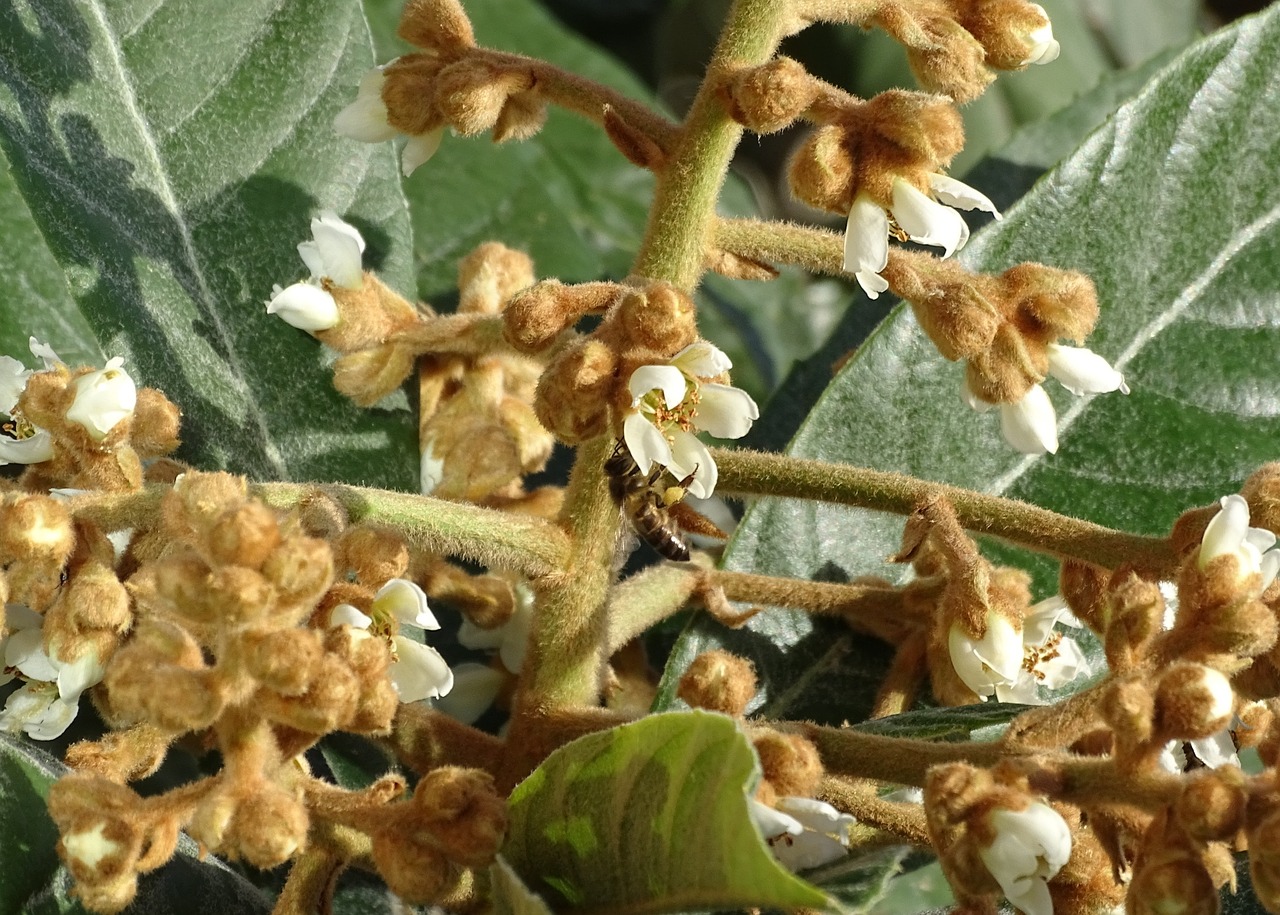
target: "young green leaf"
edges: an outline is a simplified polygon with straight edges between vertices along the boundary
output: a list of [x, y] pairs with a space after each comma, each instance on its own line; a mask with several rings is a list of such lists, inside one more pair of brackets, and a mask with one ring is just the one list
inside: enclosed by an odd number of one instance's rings
[[553, 753], [513, 792], [509, 804], [511, 824], [502, 853], [530, 890], [553, 902], [586, 912], [665, 912], [707, 908], [824, 906], [825, 896], [778, 865], [750, 820], [746, 799], [760, 777], [755, 754], [737, 725], [727, 717], [705, 712], [657, 714], [628, 725], [578, 739]]

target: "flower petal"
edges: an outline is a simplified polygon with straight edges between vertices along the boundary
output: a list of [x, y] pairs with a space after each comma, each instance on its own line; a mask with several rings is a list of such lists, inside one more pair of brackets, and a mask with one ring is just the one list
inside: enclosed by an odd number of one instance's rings
[[1214, 559], [1221, 555], [1238, 554], [1241, 546], [1246, 540], [1249, 527], [1250, 511], [1247, 501], [1237, 493], [1220, 498], [1221, 509], [1209, 522], [1202, 537], [1198, 561], [1198, 567], [1202, 570]]
[[869, 271], [860, 271], [854, 274], [856, 280], [869, 299], [876, 299], [883, 292], [889, 289], [889, 283], [877, 274]]
[[361, 142], [376, 143], [393, 139], [399, 132], [388, 123], [388, 112], [381, 94], [385, 79], [383, 68], [375, 68], [365, 74], [361, 81], [355, 101], [346, 106], [334, 119], [333, 126], [336, 133]]
[[1122, 374], [1114, 369], [1106, 359], [1087, 348], [1066, 346], [1050, 343], [1046, 348], [1048, 363], [1048, 372], [1073, 394], [1081, 397], [1085, 394], [1106, 393], [1118, 390], [1125, 395], [1130, 392]]
[[467, 662], [454, 666], [454, 686], [448, 693], [435, 701], [434, 708], [466, 724], [473, 724], [493, 705], [506, 681], [504, 675], [490, 666], [473, 662]]
[[646, 365], [638, 368], [632, 373], [628, 383], [628, 389], [633, 399], [633, 406], [639, 404], [644, 397], [654, 390], [661, 390], [667, 408], [674, 409], [683, 401], [688, 390], [688, 382], [685, 374], [674, 365]]
[[434, 440], [429, 438], [423, 442], [420, 463], [420, 484], [421, 492], [425, 495], [429, 495], [440, 485], [444, 477], [444, 459], [435, 456], [433, 448]]
[[708, 382], [699, 386], [700, 401], [693, 421], [696, 428], [720, 439], [735, 439], [743, 437], [750, 429], [754, 420], [759, 419], [759, 408], [748, 393], [736, 387]]
[[848, 853], [847, 847], [837, 840], [823, 833], [810, 830], [806, 830], [797, 836], [786, 836], [771, 843], [771, 850], [778, 861], [792, 871], [801, 871], [819, 867], [844, 858]]
[[20, 362], [11, 356], [0, 356], [0, 413], [10, 414], [16, 405], [32, 372]]
[[1237, 753], [1237, 749], [1229, 729], [1224, 728], [1208, 737], [1189, 741], [1196, 756], [1204, 765], [1211, 769], [1215, 769], [1227, 765], [1239, 765], [1240, 761]]
[[273, 297], [267, 304], [267, 313], [276, 315], [293, 327], [312, 333], [332, 328], [339, 323], [340, 317], [336, 302], [329, 292], [312, 283], [299, 282], [282, 289], [278, 286], [273, 289]]
[[709, 450], [694, 434], [677, 428], [673, 433], [672, 450], [672, 457], [666, 466], [677, 479], [683, 479], [692, 474], [692, 479], [687, 488], [690, 494], [699, 498], [708, 498], [714, 490], [718, 477], [718, 470]]
[[51, 740], [60, 737], [78, 714], [78, 704], [64, 702], [58, 697], [56, 689], [52, 684], [29, 684], [10, 695], [0, 716], [0, 731], [15, 733], [20, 729], [36, 740]]
[[[701, 340], [688, 345], [673, 357], [669, 363], [690, 377], [712, 378], [732, 369], [732, 362], [724, 352], [708, 341]], [[675, 406], [669, 402], [667, 406]]]
[[929, 177], [930, 188], [936, 200], [949, 206], [967, 210], [976, 209], [992, 213], [996, 220], [1003, 219], [993, 202], [984, 194], [963, 182], [949, 176], [933, 172]]
[[641, 474], [648, 474], [655, 463], [666, 467], [672, 462], [672, 449], [664, 435], [640, 412], [629, 413], [624, 421], [624, 441]]
[[1008, 443], [1021, 452], [1028, 454], [1056, 453], [1058, 446], [1055, 411], [1043, 387], [1037, 384], [1032, 386], [1018, 403], [1001, 405], [1001, 431]]
[[361, 630], [369, 629], [373, 621], [371, 617], [365, 614], [353, 605], [346, 603], [342, 603], [333, 607], [329, 616], [328, 626], [333, 627], [344, 625], [348, 625]]
[[1048, 64], [1057, 59], [1060, 53], [1060, 44], [1053, 36], [1052, 25], [1047, 13], [1042, 5], [1034, 3], [1030, 5], [1043, 15], [1046, 21], [1045, 25], [1030, 32], [1027, 36], [1029, 47], [1028, 56], [1021, 62], [1024, 66], [1034, 64]]
[[1060, 595], [1054, 595], [1030, 607], [1023, 619], [1023, 643], [1029, 646], [1041, 646], [1050, 638], [1058, 619], [1068, 613], [1068, 607], [1064, 598]]
[[838, 810], [828, 803], [807, 797], [783, 796], [776, 801], [776, 808], [796, 819], [805, 828], [847, 840], [847, 832], [856, 822], [854, 817]]
[[[309, 261], [314, 278], [326, 277], [339, 286], [350, 289], [359, 289], [363, 281], [362, 256], [364, 241], [356, 229], [331, 214], [311, 220], [311, 229], [322, 272], [318, 275]], [[304, 241], [299, 247], [299, 252], [307, 261], [307, 255], [303, 254]]]
[[56, 655], [51, 658], [57, 668], [57, 682], [59, 697], [65, 702], [74, 703], [84, 690], [102, 681], [105, 674], [105, 666], [100, 662], [97, 650], [90, 647], [85, 647], [80, 657], [68, 663], [61, 663]]
[[66, 414], [67, 419], [84, 427], [94, 441], [101, 441], [116, 425], [131, 416], [136, 405], [137, 393], [136, 386], [131, 377], [122, 367], [123, 358], [116, 357], [108, 361], [104, 368], [81, 376], [73, 382], [75, 391], [74, 399]]
[[33, 355], [42, 360], [45, 370], [49, 370], [54, 368], [59, 365], [65, 364], [52, 349], [49, 345], [42, 342], [33, 336], [29, 338], [29, 348]]
[[448, 694], [454, 686], [454, 676], [446, 661], [434, 648], [402, 636], [397, 636], [393, 638], [397, 659], [389, 668], [388, 674], [402, 704], [429, 698], [435, 698]]
[[440, 127], [415, 136], [409, 136], [401, 152], [401, 163], [403, 176], [408, 177], [419, 167], [432, 158], [440, 147], [444, 134], [444, 128]]
[[962, 247], [968, 238], [968, 229], [962, 217], [953, 209], [936, 202], [903, 179], [895, 179], [893, 185], [893, 200], [891, 211], [900, 226], [912, 240], [920, 244], [935, 246], [944, 248], [944, 258], [950, 256]]
[[0, 466], [11, 463], [24, 464], [40, 463], [48, 460], [53, 456], [52, 439], [48, 431], [40, 430], [33, 435], [16, 441], [0, 435]]
[[57, 669], [42, 646], [42, 630], [38, 628], [28, 628], [11, 633], [4, 643], [4, 666], [15, 668], [28, 678], [32, 680], [51, 682], [57, 679]]
[[[864, 193], [859, 193], [851, 206], [844, 236], [843, 270], [855, 274], [861, 284], [864, 273], [883, 281], [878, 275], [887, 266], [889, 220], [883, 208]], [[874, 294], [863, 284], [864, 291], [873, 299], [881, 289]]]
[[803, 832], [803, 826], [791, 816], [753, 799], [748, 798], [748, 811], [751, 819], [758, 832], [768, 841], [784, 835], [797, 836]]
[[427, 630], [438, 630], [441, 626], [429, 608], [426, 594], [416, 583], [402, 578], [395, 578], [390, 580], [379, 589], [374, 598], [371, 609], [375, 618], [392, 617], [401, 624]]

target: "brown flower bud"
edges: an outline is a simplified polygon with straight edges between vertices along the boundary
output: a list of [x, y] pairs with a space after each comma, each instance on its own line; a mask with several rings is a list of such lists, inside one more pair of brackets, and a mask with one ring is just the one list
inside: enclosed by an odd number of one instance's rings
[[665, 283], [653, 283], [640, 290], [633, 290], [623, 295], [616, 307], [616, 315], [632, 346], [655, 350], [672, 355], [697, 340], [696, 309], [691, 297], [682, 290]]
[[588, 338], [562, 352], [547, 368], [538, 385], [534, 406], [539, 421], [561, 441], [573, 444], [604, 434], [608, 427], [608, 403], [615, 381], [615, 373], [618, 364], [616, 355], [606, 344], [596, 339]]
[[359, 524], [348, 529], [335, 546], [335, 562], [338, 568], [353, 574], [356, 582], [368, 587], [379, 587], [390, 579], [402, 577], [408, 568], [409, 554], [402, 536], [393, 529], [369, 524]]
[[466, 136], [477, 134], [494, 126], [511, 93], [527, 91], [533, 84], [532, 74], [527, 71], [501, 69], [479, 59], [462, 59], [445, 67], [439, 74], [435, 95], [437, 109], [459, 134]]
[[503, 311], [511, 297], [535, 283], [533, 261], [527, 254], [496, 242], [487, 242], [480, 245], [462, 259], [458, 264], [459, 313], [473, 313], [495, 315]]
[[1130, 747], [1148, 743], [1152, 737], [1152, 722], [1155, 711], [1155, 699], [1148, 684], [1139, 678], [1129, 679], [1117, 678], [1106, 688], [1099, 709], [1104, 719], [1111, 727], [1117, 741], [1125, 746]]
[[602, 312], [615, 300], [619, 286], [608, 283], [591, 283], [566, 286], [557, 280], [544, 280], [514, 295], [503, 313], [504, 337], [511, 346], [525, 353], [538, 353], [550, 346], [557, 336], [586, 314]]
[[886, 4], [875, 18], [891, 35], [906, 47], [909, 65], [920, 84], [929, 90], [950, 96], [961, 104], [978, 98], [995, 77], [985, 66], [985, 49], [971, 34], [947, 16], [929, 16], [916, 19], [896, 4]]
[[65, 585], [60, 599], [47, 615], [47, 621], [56, 615], [64, 620], [64, 624], [71, 633], [82, 633], [95, 630], [123, 633], [132, 625], [133, 617], [128, 593], [111, 568], [96, 561], [84, 564]]
[[1112, 578], [1107, 597], [1106, 625], [1104, 641], [1108, 663], [1112, 665], [1131, 665], [1155, 635], [1162, 629], [1165, 604], [1158, 586], [1153, 582], [1141, 578], [1131, 571], [1118, 571]]
[[1108, 610], [1105, 593], [1108, 585], [1108, 575], [1104, 569], [1078, 560], [1066, 560], [1061, 564], [1059, 578], [1059, 589], [1072, 613], [1096, 633], [1105, 633], [1108, 625]]
[[437, 80], [446, 60], [434, 54], [414, 53], [402, 56], [383, 67], [384, 80], [381, 95], [387, 110], [387, 123], [400, 132], [410, 136], [418, 136], [442, 127], [445, 120], [433, 102]]
[[270, 691], [259, 690], [251, 703], [265, 718], [310, 734], [322, 735], [338, 729], [351, 720], [357, 708], [360, 695], [360, 682], [347, 663], [332, 655], [323, 655], [315, 665], [313, 675], [306, 691], [299, 695], [285, 697]]
[[773, 133], [790, 125], [814, 102], [820, 91], [820, 84], [796, 61], [787, 57], [779, 57], [761, 66], [743, 69], [733, 74], [721, 88], [721, 95], [730, 116], [750, 130], [762, 134]]
[[1251, 525], [1273, 531], [1280, 531], [1280, 462], [1273, 462], [1262, 465], [1246, 479], [1239, 492], [1249, 504]]
[[971, 357], [966, 369], [966, 382], [973, 395], [983, 402], [995, 404], [1016, 403], [1022, 399], [1030, 388], [1046, 377], [1047, 361], [1043, 350], [1034, 351], [1028, 348], [1027, 339], [1010, 323], [1000, 325], [989, 349]]
[[241, 640], [242, 659], [248, 672], [264, 686], [282, 695], [291, 696], [304, 692], [314, 673], [323, 651], [321, 633], [310, 629], [291, 628], [265, 631], [249, 631], [244, 633]]
[[760, 761], [763, 777], [768, 780], [780, 796], [810, 797], [814, 795], [823, 773], [823, 768], [816, 747], [806, 739], [797, 735], [785, 734], [770, 730], [763, 730], [752, 735], [752, 741]]
[[1254, 891], [1268, 911], [1280, 911], [1280, 810], [1264, 814], [1249, 832], [1248, 841], [1251, 879]]
[[339, 358], [334, 364], [334, 388], [361, 407], [370, 407], [400, 387], [412, 372], [417, 355], [410, 346], [393, 341], [367, 349], [349, 353]]
[[1168, 667], [1159, 679], [1155, 694], [1155, 731], [1161, 740], [1193, 740], [1210, 736], [1226, 727], [1234, 711], [1234, 696], [1229, 680], [1217, 670], [1199, 664], [1184, 662]]
[[344, 506], [336, 499], [322, 489], [316, 488], [306, 492], [294, 507], [299, 524], [306, 535], [324, 540], [337, 538], [345, 529], [349, 521], [349, 516]]
[[421, 48], [455, 52], [474, 46], [475, 42], [470, 22], [461, 4], [456, 0], [406, 0], [396, 34], [411, 44]]
[[1028, 261], [1006, 270], [999, 278], [1005, 287], [1005, 296], [1012, 305], [1018, 325], [1023, 333], [1043, 344], [1063, 339], [1082, 343], [1092, 330], [1097, 320], [1099, 312], [1095, 287], [1091, 279], [1082, 273], [1057, 269]]
[[918, 323], [944, 358], [954, 361], [976, 357], [991, 346], [1002, 321], [1000, 311], [990, 298], [997, 292], [997, 284], [988, 277], [963, 273], [958, 282], [946, 283], [930, 288], [928, 297], [912, 296], [908, 290], [896, 290], [909, 301]]
[[854, 160], [846, 146], [844, 128], [836, 126], [825, 126], [814, 131], [796, 151], [788, 165], [788, 180], [792, 194], [798, 199], [821, 210], [843, 214], [847, 214], [853, 202], [857, 177]]
[[222, 847], [226, 853], [243, 858], [256, 867], [267, 869], [278, 866], [291, 858], [297, 852], [305, 847], [309, 820], [306, 808], [291, 794], [281, 789], [268, 787], [238, 804], [228, 824]]
[[153, 388], [142, 388], [137, 391], [137, 399], [133, 415], [129, 443], [139, 456], [145, 459], [152, 459], [171, 453], [180, 445], [179, 434], [182, 411], [160, 391]]
[[1217, 769], [1201, 769], [1188, 775], [1175, 807], [1178, 822], [1191, 838], [1199, 842], [1230, 841], [1244, 825], [1247, 800], [1245, 776], [1237, 766], [1225, 766]]
[[412, 800], [417, 814], [414, 821], [450, 860], [469, 867], [484, 867], [492, 862], [505, 837], [508, 822], [505, 801], [496, 791], [492, 777], [481, 770], [447, 766], [430, 771], [418, 784]]
[[389, 828], [375, 833], [372, 837], [372, 855], [379, 874], [395, 894], [412, 905], [427, 905], [440, 900], [458, 880], [459, 872], [426, 837], [404, 833], [397, 829]]
[[[986, 66], [1001, 70], [1021, 70], [1034, 60], [1028, 59], [1036, 50], [1031, 36], [1050, 30], [1050, 22], [1042, 7], [1024, 0], [969, 0], [957, 4], [959, 24], [974, 36], [984, 49]], [[1051, 42], [1054, 46], [1056, 55], [1056, 42]]]
[[15, 562], [37, 562], [60, 566], [66, 562], [74, 545], [75, 539], [70, 513], [64, 504], [48, 496], [11, 494], [0, 501], [0, 561], [5, 565]]
[[936, 172], [948, 164], [964, 147], [963, 119], [954, 103], [948, 98], [915, 91], [893, 89], [880, 93], [857, 108], [857, 122], [862, 130], [875, 136], [875, 145], [870, 148], [882, 156], [886, 153], [876, 148], [886, 142], [895, 147], [889, 157], [899, 163], [928, 172]]
[[171, 535], [188, 540], [205, 536], [225, 511], [243, 503], [247, 498], [247, 483], [245, 478], [219, 472], [210, 473], [195, 471], [185, 474], [164, 497], [161, 505], [164, 524]]
[[289, 608], [299, 614], [299, 618], [309, 612], [312, 606], [326, 591], [333, 579], [334, 572], [333, 555], [327, 542], [313, 537], [292, 536], [284, 540], [262, 564], [261, 572], [276, 588], [277, 608]]
[[1192, 856], [1186, 855], [1163, 860], [1150, 866], [1138, 865], [1126, 897], [1126, 912], [1130, 915], [1166, 915], [1170, 912], [1176, 912], [1180, 915], [1218, 915], [1220, 907], [1218, 894], [1212, 880], [1202, 864]]
[[536, 91], [513, 92], [508, 98], [493, 126], [492, 138], [495, 143], [526, 140], [536, 135], [545, 124], [548, 112], [546, 103], [541, 93]]
[[757, 683], [753, 665], [745, 659], [722, 650], [713, 650], [699, 654], [689, 666], [679, 683], [677, 695], [691, 706], [719, 712], [735, 717], [741, 717], [756, 691]]
[[215, 522], [208, 539], [209, 555], [218, 563], [238, 565], [257, 570], [280, 542], [280, 535], [275, 512], [260, 502], [251, 501], [230, 509]]

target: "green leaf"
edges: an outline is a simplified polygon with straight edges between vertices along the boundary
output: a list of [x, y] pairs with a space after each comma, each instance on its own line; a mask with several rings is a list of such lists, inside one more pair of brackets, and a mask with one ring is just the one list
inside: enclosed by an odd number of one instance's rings
[[991, 702], [971, 706], [919, 709], [900, 714], [861, 722], [852, 728], [864, 733], [907, 739], [962, 742], [969, 741], [985, 742], [998, 739], [1011, 720], [1028, 707], [1020, 705]]
[[[37, 915], [85, 915], [85, 909], [71, 895], [72, 880], [54, 852], [59, 835], [45, 808], [50, 785], [69, 771], [62, 763], [25, 740], [0, 732], [0, 857], [5, 865], [0, 870], [0, 911]], [[209, 915], [264, 915], [271, 909], [267, 900], [249, 883], [217, 859], [207, 856], [197, 861], [199, 850], [195, 842], [184, 835], [180, 840], [177, 854], [167, 865], [140, 877], [137, 897], [128, 910], [132, 915], [158, 915], [191, 911], [192, 900], [202, 900], [200, 911]]]
[[843, 915], [861, 915], [883, 897], [891, 880], [900, 871], [902, 862], [910, 850], [902, 846], [884, 849], [861, 856], [852, 856], [806, 874], [807, 878], [827, 892], [833, 901], [832, 910]]
[[[959, 399], [962, 369], [941, 359], [904, 308], [874, 333], [827, 390], [787, 449], [793, 455], [896, 471], [1017, 498], [1113, 527], [1151, 535], [1167, 531], [1180, 512], [1236, 490], [1248, 472], [1274, 457], [1280, 430], [1280, 388], [1273, 368], [1280, 353], [1280, 327], [1275, 318], [1274, 291], [1280, 283], [1280, 149], [1274, 142], [1280, 111], [1265, 101], [1280, 69], [1280, 7], [1200, 42], [1181, 56], [1012, 210], [976, 236], [960, 257], [973, 269], [996, 272], [1028, 259], [1086, 271], [1096, 282], [1103, 314], [1089, 345], [1125, 371], [1133, 392], [1077, 400], [1053, 382], [1046, 385], [1058, 409], [1061, 447], [1056, 455], [1024, 458], [1002, 441], [996, 416], [973, 414]], [[725, 557], [727, 567], [801, 578], [846, 579], [866, 574], [898, 575], [883, 561], [900, 543], [900, 517], [815, 503], [762, 499], [749, 509]], [[747, 625], [784, 635], [769, 651], [780, 656], [821, 631], [803, 615], [771, 611]], [[698, 622], [675, 651], [665, 679], [668, 687], [695, 653], [720, 641], [715, 628]], [[763, 701], [793, 693], [810, 673], [801, 666], [762, 666]], [[1040, 562], [1037, 597], [1052, 590], [1052, 564]], [[861, 703], [857, 696], [849, 704], [850, 721]]]
[[367, 787], [384, 774], [396, 769], [395, 761], [390, 753], [366, 738], [350, 733], [336, 732], [326, 736], [319, 744], [319, 751], [339, 785], [350, 790], [359, 790]]
[[[84, 321], [108, 355], [123, 355], [138, 382], [163, 389], [184, 411], [184, 458], [209, 469], [227, 467], [261, 478], [332, 479], [413, 488], [417, 463], [410, 415], [360, 411], [335, 393], [317, 343], [263, 312], [274, 283], [288, 284], [305, 274], [294, 246], [308, 235], [308, 217], [324, 208], [348, 215], [367, 235], [366, 261], [402, 290], [410, 284], [410, 231], [391, 151], [338, 138], [330, 124], [372, 62], [368, 32], [358, 8], [343, 2], [243, 0], [217, 16], [217, 41], [191, 30], [211, 13], [201, 0], [152, 2], [45, 0], [0, 10], [6, 49], [0, 60], [0, 143], [19, 191], [48, 249], [63, 269], [72, 299], [51, 302], [69, 324]], [[35, 241], [0, 262], [0, 278], [11, 283], [30, 246], [41, 257]]]
[[511, 825], [502, 854], [529, 888], [555, 904], [585, 911], [643, 913], [746, 906], [823, 907], [826, 897], [778, 865], [749, 819], [746, 800], [759, 778], [758, 763], [749, 743], [731, 718], [705, 712], [657, 714], [631, 724], [581, 738], [552, 753], [510, 796]]

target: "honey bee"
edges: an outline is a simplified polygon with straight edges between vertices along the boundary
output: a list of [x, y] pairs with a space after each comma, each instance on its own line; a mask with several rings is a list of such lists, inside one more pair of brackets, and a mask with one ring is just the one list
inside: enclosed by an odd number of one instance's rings
[[623, 442], [619, 441], [603, 468], [608, 479], [611, 496], [627, 517], [636, 533], [658, 553], [673, 561], [688, 561], [690, 557], [689, 547], [671, 514], [671, 508], [683, 499], [686, 488], [693, 479], [693, 472], [673, 486], [661, 486], [660, 481], [667, 471], [660, 465], [655, 465], [649, 474], [643, 474]]

